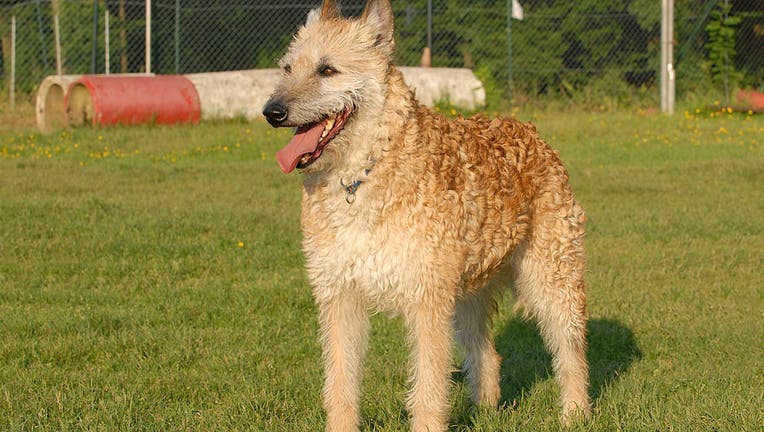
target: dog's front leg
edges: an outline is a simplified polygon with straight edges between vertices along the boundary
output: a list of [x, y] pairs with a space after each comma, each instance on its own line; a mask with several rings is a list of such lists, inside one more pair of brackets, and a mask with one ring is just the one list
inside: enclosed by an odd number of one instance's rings
[[319, 303], [321, 334], [325, 371], [325, 381], [323, 395], [327, 417], [326, 432], [358, 431], [360, 418], [359, 399], [363, 362], [367, 347], [368, 335], [368, 312], [361, 302], [351, 294], [340, 294], [329, 300]]
[[449, 413], [449, 395], [451, 384], [453, 327], [453, 305], [448, 306], [428, 304], [422, 304], [417, 306], [407, 314], [410, 341], [412, 348], [412, 386], [407, 401], [412, 423], [412, 432], [438, 432], [447, 430]]

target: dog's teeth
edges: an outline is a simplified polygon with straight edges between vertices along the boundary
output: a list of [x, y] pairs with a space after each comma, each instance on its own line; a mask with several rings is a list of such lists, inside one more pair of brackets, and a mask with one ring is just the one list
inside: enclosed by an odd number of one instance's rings
[[335, 119], [328, 119], [325, 125], [325, 127], [323, 131], [321, 136], [322, 138], [326, 137], [333, 127], [335, 123]]

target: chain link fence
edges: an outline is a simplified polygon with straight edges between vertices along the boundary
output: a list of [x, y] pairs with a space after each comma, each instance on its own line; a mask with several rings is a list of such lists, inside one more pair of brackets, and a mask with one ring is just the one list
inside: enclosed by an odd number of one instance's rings
[[[489, 104], [499, 106], [511, 97], [519, 101], [546, 97], [574, 99], [599, 103], [603, 100], [622, 105], [639, 102], [654, 105], [658, 104], [661, 6], [657, 0], [581, 0], [575, 1], [519, 0], [523, 10], [522, 19], [512, 18], [513, 1], [393, 0], [399, 65], [419, 65], [424, 47], [431, 41], [432, 67], [471, 67], [486, 86]], [[13, 65], [16, 94], [32, 94], [43, 77], [57, 72], [56, 35], [60, 41], [60, 71], [65, 74], [145, 72], [146, 1], [130, 0], [0, 0], [0, 95], [8, 93]], [[151, 72], [163, 74], [204, 72], [274, 67], [308, 13], [319, 1], [262, 0], [152, 0], [151, 5]], [[686, 95], [729, 92], [739, 87], [764, 90], [764, 2], [757, 0], [675, 0], [675, 55], [678, 99]], [[363, 3], [346, 1], [343, 9], [347, 15], [359, 15]]]

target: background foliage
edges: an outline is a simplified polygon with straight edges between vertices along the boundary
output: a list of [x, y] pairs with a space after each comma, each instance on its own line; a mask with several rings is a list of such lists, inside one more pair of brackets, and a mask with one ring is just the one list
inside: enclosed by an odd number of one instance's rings
[[[513, 98], [536, 98], [546, 95], [623, 105], [645, 100], [649, 103], [656, 102], [660, 44], [660, 2], [649, 0], [581, 0], [577, 1], [523, 0], [525, 20], [508, 20], [508, 2], [493, 0], [434, 0], [432, 14], [432, 66], [473, 68], [491, 89], [489, 100], [498, 101]], [[280, 0], [153, 0], [153, 71], [159, 73], [185, 73], [273, 67], [310, 9], [319, 0], [303, 2]], [[675, 0], [675, 47], [679, 97], [722, 89], [720, 74], [727, 74], [734, 85], [757, 88], [764, 86], [764, 3], [756, 0], [729, 1], [728, 13], [722, 13], [723, 0]], [[91, 73], [94, 1], [82, 0], [1, 1], [0, 6], [0, 35], [1, 39], [0, 72], [5, 89], [9, 72], [10, 16], [17, 16], [17, 75], [19, 90], [30, 93], [44, 76], [55, 72], [52, 18], [55, 9], [60, 14], [64, 73]], [[104, 72], [103, 10], [108, 9], [111, 17], [111, 72], [141, 72], [144, 61], [144, 0], [99, 0], [96, 72]], [[427, 40], [427, 0], [394, 0], [399, 64], [418, 65]], [[346, 14], [359, 14], [360, 2], [345, 2]], [[729, 55], [730, 62], [719, 70], [719, 48]]]

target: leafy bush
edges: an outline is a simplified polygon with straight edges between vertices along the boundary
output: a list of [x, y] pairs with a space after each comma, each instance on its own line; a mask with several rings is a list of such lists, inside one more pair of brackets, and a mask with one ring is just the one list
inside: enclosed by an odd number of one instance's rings
[[740, 76], [735, 69], [734, 61], [736, 53], [735, 46], [735, 30], [742, 20], [738, 17], [729, 15], [733, 5], [719, 1], [718, 6], [711, 14], [711, 19], [707, 25], [706, 30], [708, 34], [708, 41], [706, 45], [710, 62], [710, 69], [713, 80], [718, 83], [724, 81], [729, 81], [730, 86], [739, 80]]

